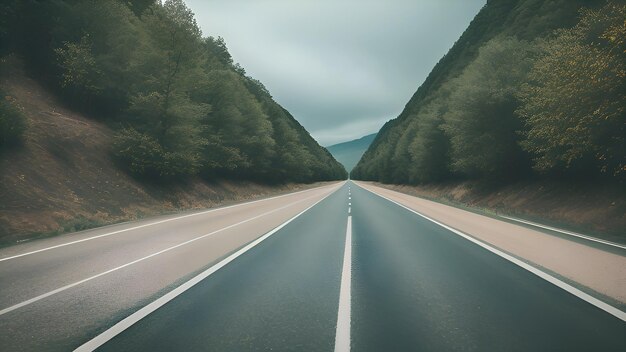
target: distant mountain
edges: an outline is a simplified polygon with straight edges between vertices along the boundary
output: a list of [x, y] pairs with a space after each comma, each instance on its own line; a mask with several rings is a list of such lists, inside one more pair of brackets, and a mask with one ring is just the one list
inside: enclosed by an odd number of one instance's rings
[[327, 149], [334, 157], [337, 160], [342, 164], [348, 172], [354, 167], [375, 138], [378, 133], [375, 133], [350, 141], [337, 144], [327, 147]]

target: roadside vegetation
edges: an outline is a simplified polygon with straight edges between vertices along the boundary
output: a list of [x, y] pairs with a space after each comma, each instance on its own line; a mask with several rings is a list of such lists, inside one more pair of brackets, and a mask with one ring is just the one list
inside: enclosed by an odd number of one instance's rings
[[[203, 36], [190, 10], [182, 0], [152, 1], [95, 0], [91, 1], [59, 0], [51, 1], [15, 0], [1, 5], [0, 39], [2, 43], [2, 54], [16, 53], [23, 59], [32, 75], [39, 78], [69, 106], [114, 128], [110, 152], [119, 167], [140, 180], [155, 182], [174, 182], [199, 176], [206, 180], [227, 179], [247, 180], [266, 183], [309, 182], [347, 178], [347, 172], [327, 151], [316, 143], [308, 133], [288, 112], [275, 102], [262, 83], [248, 76], [243, 68], [234, 62], [221, 38]], [[2, 104], [2, 138], [18, 138], [20, 127], [5, 127], [5, 100]]]
[[26, 128], [26, 122], [22, 112], [22, 110], [13, 97], [12, 97], [0, 89], [0, 152], [16, 146], [20, 143], [24, 132]]
[[472, 180], [487, 184], [503, 184], [535, 179], [567, 179], [579, 182], [623, 184], [626, 179], [626, 29], [624, 25], [626, 6], [621, 2], [513, 0], [488, 3], [450, 51], [437, 65], [398, 118], [387, 123], [351, 174], [351, 178], [401, 184], [428, 184], [461, 180]]

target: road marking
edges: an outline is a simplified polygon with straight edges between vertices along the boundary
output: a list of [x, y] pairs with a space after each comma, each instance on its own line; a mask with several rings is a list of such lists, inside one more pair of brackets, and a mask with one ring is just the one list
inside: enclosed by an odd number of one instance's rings
[[[247, 219], [203, 235], [199, 236], [178, 244], [159, 251], [143, 257], [122, 265], [103, 272], [84, 279], [64, 286], [32, 298], [4, 309], [0, 310], [0, 316], [53, 295], [92, 280], [119, 270], [172, 250], [229, 229], [257, 219], [304, 201], [317, 197], [318, 196], [312, 196], [289, 204]], [[331, 195], [334, 191], [328, 194]], [[329, 195], [326, 195], [323, 199]]]
[[621, 320], [626, 322], [626, 312], [620, 310], [562, 281], [555, 277], [496, 248], [471, 236], [420, 213], [398, 202], [359, 185], [362, 188], [405, 209], [450, 231], [472, 242], [497, 255], [528, 271], [579, 298], [616, 317]]
[[321, 199], [259, 238], [253, 241], [224, 259], [158, 299], [145, 306], [86, 343], [73, 350], [78, 352], [87, 351], [93, 351], [134, 324], [197, 284], [254, 247], [283, 228], [288, 224], [335, 192], [333, 191]]
[[351, 312], [351, 278], [352, 234], [352, 217], [348, 216], [344, 254], [340, 290], [339, 304], [336, 331], [335, 345], [334, 352], [346, 352], [350, 351]]
[[236, 207], [270, 200], [284, 197], [301, 193], [318, 189], [326, 186], [322, 186], [291, 193], [252, 201], [204, 211], [172, 218], [132, 227], [86, 238], [48, 247], [41, 249], [28, 252], [3, 258], [0, 258], [0, 262], [21, 257], [38, 253], [62, 247], [79, 243], [96, 239], [113, 235], [146, 227], [195, 216], [202, 215], [212, 212], [224, 210]]
[[550, 230], [577, 237], [596, 242], [605, 244], [611, 246], [626, 249], [626, 245], [619, 244], [614, 242], [604, 240], [565, 230], [560, 229], [553, 227], [545, 225], [512, 217], [501, 215], [499, 217], [518, 222], [538, 227]]
[[349, 206], [351, 206], [351, 203], [349, 201]]
[[349, 195], [348, 199], [351, 200], [351, 197]]
[[351, 212], [351, 207], [349, 206], [348, 210], [348, 214], [352, 213]]

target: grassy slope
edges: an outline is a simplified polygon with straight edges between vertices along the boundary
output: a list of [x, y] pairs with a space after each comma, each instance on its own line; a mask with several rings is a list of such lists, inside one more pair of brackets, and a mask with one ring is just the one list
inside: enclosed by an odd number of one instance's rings
[[374, 133], [355, 140], [337, 144], [327, 147], [327, 149], [334, 157], [337, 160], [343, 165], [348, 172], [355, 166], [363, 154], [365, 152], [376, 136], [376, 133]]
[[246, 182], [233, 182], [221, 181], [211, 184], [197, 180], [191, 180], [185, 184], [167, 187], [147, 186], [135, 180], [117, 169], [108, 154], [112, 132], [107, 126], [65, 108], [44, 88], [35, 81], [26, 77], [16, 60], [10, 59], [1, 62], [0, 83], [9, 94], [15, 97], [24, 110], [28, 125], [23, 145], [13, 150], [0, 154], [0, 244], [6, 244], [32, 237], [36, 234], [65, 232], [162, 213], [185, 209], [202, 208], [307, 187], [303, 185], [289, 185], [273, 187]]

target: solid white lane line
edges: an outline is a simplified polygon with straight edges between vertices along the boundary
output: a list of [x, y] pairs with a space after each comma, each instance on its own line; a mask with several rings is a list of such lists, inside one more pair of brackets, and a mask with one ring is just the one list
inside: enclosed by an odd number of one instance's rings
[[351, 278], [352, 234], [352, 217], [348, 216], [346, 235], [343, 264], [342, 271], [339, 302], [338, 315], [336, 330], [335, 346], [334, 351], [337, 352], [350, 352], [351, 309]]
[[78, 347], [75, 351], [93, 351], [134, 324], [197, 284], [260, 243], [283, 228], [298, 217], [328, 197], [333, 191], [307, 208], [264, 235], [253, 241], [224, 259], [158, 299], [145, 306], [86, 343]]
[[605, 244], [611, 246], [619, 248], [626, 249], [626, 245], [619, 244], [614, 242], [604, 240], [565, 230], [533, 222], [503, 215], [499, 215], [499, 217], [533, 226], [542, 228], [581, 238], [592, 241]]
[[311, 196], [265, 213], [255, 216], [239, 222], [189, 240], [167, 248], [130, 262], [95, 275], [48, 292], [4, 309], [0, 310], [0, 316], [14, 310], [36, 302], [45, 298], [92, 280], [119, 270], [172, 250], [229, 229], [243, 224], [278, 211], [284, 209], [293, 205], [310, 199], [317, 196]]
[[86, 238], [48, 247], [24, 253], [3, 258], [0, 258], [0, 262], [21, 257], [38, 253], [62, 247], [96, 239], [122, 233], [168, 222], [182, 219], [206, 214], [212, 212], [219, 211], [241, 206], [270, 200], [284, 197], [318, 189], [326, 186], [321, 186], [314, 188], [267, 198], [252, 201], [204, 211], [153, 222], [107, 233]]
[[549, 274], [502, 251], [494, 247], [471, 236], [420, 213], [402, 204], [368, 189], [364, 187], [358, 186], [399, 206], [404, 208], [415, 214], [440, 226], [472, 242], [497, 255], [511, 262], [560, 288], [589, 303], [621, 320], [626, 322], [626, 312], [620, 310], [568, 284]]

